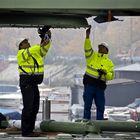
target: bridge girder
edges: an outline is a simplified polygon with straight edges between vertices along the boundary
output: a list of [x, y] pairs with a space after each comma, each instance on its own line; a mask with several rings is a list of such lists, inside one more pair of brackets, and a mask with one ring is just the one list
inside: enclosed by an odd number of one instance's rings
[[104, 0], [106, 1], [100, 0], [38, 0], [23, 0], [25, 1], [19, 0], [1, 0], [0, 3], [0, 26], [3, 27], [36, 27], [44, 25], [50, 25], [54, 28], [74, 28], [87, 27], [88, 25], [86, 18], [94, 16], [103, 15], [107, 15], [108, 11], [110, 10], [112, 15], [115, 16], [140, 16], [140, 0]]

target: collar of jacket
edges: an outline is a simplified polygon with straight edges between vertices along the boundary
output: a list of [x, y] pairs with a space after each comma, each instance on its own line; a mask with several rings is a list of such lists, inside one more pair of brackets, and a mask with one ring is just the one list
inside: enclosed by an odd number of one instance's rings
[[98, 53], [98, 57], [100, 57], [107, 58], [108, 56], [108, 54]]

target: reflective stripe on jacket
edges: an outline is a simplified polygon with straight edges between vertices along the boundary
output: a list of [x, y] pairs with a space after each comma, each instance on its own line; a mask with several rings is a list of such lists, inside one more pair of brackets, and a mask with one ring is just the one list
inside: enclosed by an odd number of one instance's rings
[[94, 78], [98, 79], [99, 77], [99, 72], [96, 70], [101, 69], [102, 69], [106, 71], [107, 74], [106, 75], [102, 75], [101, 78], [101, 80], [105, 81], [110, 80], [112, 80], [114, 77], [114, 65], [112, 61], [108, 58], [108, 54], [104, 54], [96, 52], [93, 51], [90, 39], [86, 39], [85, 42], [84, 46], [85, 54], [87, 68], [86, 69], [86, 74]]
[[[36, 75], [41, 74], [45, 73], [44, 72], [44, 60], [43, 55], [44, 57], [47, 53], [50, 47], [50, 43], [45, 46], [43, 47], [39, 46], [41, 45], [36, 45], [26, 49], [22, 49], [18, 51], [17, 58], [18, 63], [19, 67], [18, 69], [20, 74], [38, 74]], [[34, 59], [37, 61], [38, 66], [35, 64]]]

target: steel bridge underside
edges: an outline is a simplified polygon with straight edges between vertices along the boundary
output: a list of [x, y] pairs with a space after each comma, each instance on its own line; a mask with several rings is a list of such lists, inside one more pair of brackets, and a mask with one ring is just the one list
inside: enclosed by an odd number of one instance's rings
[[1, 0], [0, 3], [0, 27], [36, 27], [46, 25], [51, 25], [53, 29], [54, 28], [74, 28], [87, 27], [88, 25], [87, 21], [86, 19], [93, 16], [103, 15], [108, 16], [108, 12], [111, 11], [111, 15], [114, 16], [140, 16], [140, 0], [23, 0]]

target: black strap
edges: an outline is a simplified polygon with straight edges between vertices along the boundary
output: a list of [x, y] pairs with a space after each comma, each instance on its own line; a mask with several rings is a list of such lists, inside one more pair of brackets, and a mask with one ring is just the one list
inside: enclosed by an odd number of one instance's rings
[[[36, 59], [31, 55], [32, 59], [33, 57], [34, 63], [34, 73], [35, 71], [35, 67], [36, 65], [38, 69], [39, 67], [39, 65]], [[29, 74], [21, 67], [23, 66], [19, 66], [19, 70], [20, 68], [24, 73]]]
[[24, 73], [29, 74], [20, 66], [19, 65], [19, 69], [21, 69]]
[[34, 63], [34, 72], [35, 70], [35, 65], [36, 65], [38, 69], [39, 67], [39, 65], [36, 59], [31, 55], [32, 59], [33, 57]]

